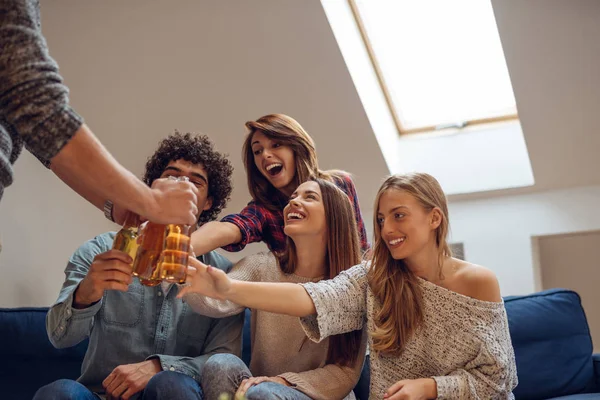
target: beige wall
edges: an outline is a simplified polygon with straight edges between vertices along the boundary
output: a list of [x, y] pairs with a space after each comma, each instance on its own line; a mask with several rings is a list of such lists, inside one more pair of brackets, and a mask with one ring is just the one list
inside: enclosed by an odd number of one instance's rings
[[[342, 168], [354, 173], [366, 220], [371, 221], [369, 209], [375, 192], [387, 170], [321, 6], [318, 0], [284, 1], [274, 0], [232, 1], [119, 1], [83, 2], [76, 0], [42, 1], [42, 26], [50, 47], [71, 90], [72, 104], [117, 159], [140, 176], [146, 159], [153, 152], [158, 141], [175, 129], [208, 133], [220, 151], [229, 153], [235, 165], [235, 192], [227, 212], [239, 211], [249, 199], [240, 153], [245, 121], [272, 112], [288, 113], [298, 119], [316, 141], [322, 168]], [[82, 242], [112, 227], [101, 214], [71, 192], [27, 153], [16, 164], [16, 183], [7, 189], [0, 205], [0, 235], [4, 248], [0, 256], [0, 307], [50, 305], [57, 297], [67, 259]], [[250, 252], [265, 248], [255, 245]], [[349, 145], [358, 150], [346, 151]]]
[[560, 287], [575, 290], [581, 297], [592, 335], [595, 353], [600, 351], [600, 291], [598, 287], [600, 280], [600, 262], [597, 255], [597, 251], [600, 246], [600, 231], [566, 235], [544, 236], [538, 238], [539, 250], [539, 264], [541, 280], [543, 289], [547, 289]]
[[[221, 151], [229, 153], [236, 168], [234, 179], [236, 187], [228, 212], [238, 211], [249, 200], [240, 155], [244, 121], [272, 112], [284, 112], [297, 118], [316, 140], [322, 168], [341, 168], [354, 172], [367, 229], [371, 230], [372, 200], [387, 169], [319, 0], [209, 0], [103, 1], [55, 0], [42, 2], [42, 26], [52, 51], [70, 88], [72, 103], [116, 158], [138, 175], [157, 142], [175, 128], [210, 134]], [[600, 229], [600, 219], [589, 213], [600, 201], [597, 122], [600, 91], [597, 71], [600, 57], [596, 43], [600, 3], [593, 0], [530, 0], [492, 1], [537, 182], [530, 192], [488, 193], [453, 199], [451, 206], [452, 240], [464, 243], [467, 260], [488, 266], [498, 274], [504, 294], [522, 294], [536, 290], [531, 236]], [[113, 227], [103, 216], [69, 190], [27, 153], [15, 165], [16, 183], [8, 188], [0, 205], [0, 239], [5, 247], [0, 255], [0, 307], [47, 305], [55, 301], [68, 257], [82, 242]], [[265, 249], [257, 244], [243, 254]]]
[[466, 260], [492, 269], [498, 277], [503, 295], [517, 295], [530, 293], [541, 289], [540, 279], [534, 267], [537, 260], [532, 243], [532, 237], [549, 235], [568, 234], [586, 231], [600, 230], [600, 214], [591, 212], [596, 208], [600, 200], [600, 186], [585, 187], [566, 189], [467, 201], [451, 202], [449, 207], [452, 242], [464, 243]]

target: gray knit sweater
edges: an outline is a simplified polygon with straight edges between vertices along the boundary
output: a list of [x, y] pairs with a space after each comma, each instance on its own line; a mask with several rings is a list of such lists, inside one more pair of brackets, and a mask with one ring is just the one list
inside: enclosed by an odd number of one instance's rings
[[82, 118], [68, 106], [68, 90], [58, 72], [58, 65], [49, 55], [46, 42], [41, 32], [39, 8], [39, 1], [31, 0], [0, 0], [0, 199], [2, 198], [3, 190], [13, 182], [13, 174], [12, 165], [20, 154], [23, 145], [47, 166], [51, 165], [50, 161], [72, 137], [82, 124]]

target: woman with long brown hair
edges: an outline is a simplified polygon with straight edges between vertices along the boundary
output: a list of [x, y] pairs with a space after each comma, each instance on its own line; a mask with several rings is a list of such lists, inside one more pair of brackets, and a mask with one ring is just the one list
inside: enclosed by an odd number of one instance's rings
[[497, 279], [490, 270], [452, 257], [446, 239], [449, 228], [448, 210], [445, 196], [438, 182], [427, 173], [390, 176], [383, 184], [376, 197], [374, 222], [375, 240], [372, 259], [353, 267], [331, 280], [299, 285], [236, 282], [211, 267], [200, 266], [190, 288], [184, 290], [227, 299], [235, 303], [276, 313], [298, 316], [307, 335], [317, 342], [329, 336], [367, 327], [369, 335], [371, 380], [370, 399], [513, 399], [512, 391], [517, 383], [516, 367], [505, 310]]
[[[279, 398], [306, 400], [310, 399], [337, 400], [345, 398], [354, 398], [351, 393], [360, 376], [366, 349], [366, 334], [363, 341], [361, 330], [334, 335], [327, 340], [317, 344], [308, 340], [296, 318], [253, 309], [251, 321], [251, 361], [249, 370], [238, 357], [228, 354], [213, 355], [203, 367], [201, 383], [206, 399], [216, 399], [221, 393], [244, 394], [248, 400]], [[251, 282], [272, 282], [305, 283], [335, 278], [342, 270], [360, 262], [360, 250], [353, 208], [346, 194], [333, 184], [323, 179], [311, 179], [299, 186], [292, 194], [284, 210], [285, 222], [285, 233], [288, 237], [286, 252], [280, 254], [262, 253], [246, 257], [234, 266], [229, 276], [234, 279]], [[245, 308], [231, 302], [215, 300], [191, 293], [183, 298], [198, 313], [215, 317], [225, 317], [243, 312]]]
[[248, 188], [253, 200], [239, 213], [228, 215], [220, 221], [215, 221], [202, 225], [192, 236], [192, 244], [197, 254], [203, 254], [220, 247], [230, 251], [240, 251], [249, 243], [264, 241], [272, 252], [284, 252], [286, 244], [286, 237], [283, 231], [283, 210], [292, 192], [302, 183], [306, 181], [312, 176], [332, 182], [348, 195], [354, 209], [362, 250], [368, 250], [368, 243], [355, 186], [349, 174], [340, 170], [325, 171], [319, 170], [315, 144], [311, 137], [295, 119], [283, 114], [270, 114], [245, 124], [249, 132], [244, 142], [242, 155], [247, 175]]

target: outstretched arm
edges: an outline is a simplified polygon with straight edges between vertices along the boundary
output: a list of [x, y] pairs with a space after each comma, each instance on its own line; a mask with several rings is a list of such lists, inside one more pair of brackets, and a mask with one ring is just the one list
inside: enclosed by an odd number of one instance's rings
[[88, 127], [84, 124], [78, 130], [74, 136], [51, 161], [50, 168], [58, 177], [75, 191], [91, 203], [101, 209], [107, 199], [124, 209], [128, 209], [157, 223], [195, 223], [197, 211], [196, 197], [198, 191], [191, 183], [162, 180], [158, 181], [151, 188], [118, 163], [97, 139]]
[[240, 242], [242, 238], [242, 235], [239, 228], [234, 224], [227, 222], [211, 221], [198, 228], [191, 236], [191, 243], [196, 254], [206, 254], [215, 249], [232, 244]]
[[225, 272], [206, 265], [194, 259], [189, 259], [193, 268], [189, 268], [189, 286], [184, 287], [177, 296], [181, 297], [188, 293], [195, 293], [222, 300], [228, 300], [243, 306], [275, 313], [301, 317], [314, 314], [316, 310], [311, 298], [301, 285], [290, 283], [279, 283], [247, 282], [230, 279]]
[[50, 56], [40, 26], [39, 1], [4, 0], [0, 5], [0, 124], [10, 132], [11, 141], [18, 147], [23, 142], [26, 148], [54, 172], [61, 179], [89, 202], [102, 210], [105, 200], [111, 200], [116, 204], [160, 223], [195, 223], [197, 211], [197, 191], [193, 185], [184, 182], [166, 184], [154, 189], [150, 189], [114, 159], [69, 105], [68, 90], [59, 73], [57, 64]]

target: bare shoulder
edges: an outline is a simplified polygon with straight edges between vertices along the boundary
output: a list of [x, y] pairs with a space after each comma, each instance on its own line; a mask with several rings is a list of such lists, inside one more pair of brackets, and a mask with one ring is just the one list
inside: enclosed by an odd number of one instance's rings
[[458, 292], [466, 296], [474, 298], [479, 300], [493, 302], [500, 302], [501, 298], [499, 282], [494, 272], [485, 267], [460, 260], [456, 260], [456, 267], [453, 279]]

